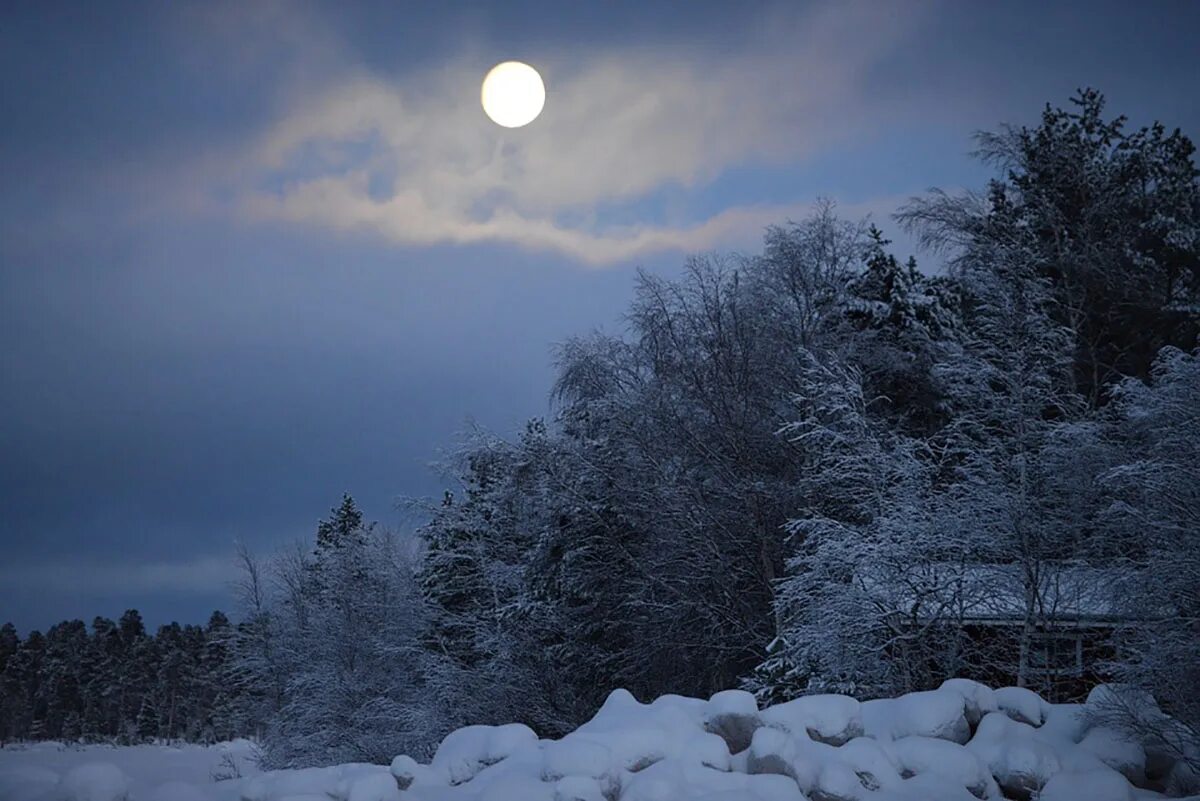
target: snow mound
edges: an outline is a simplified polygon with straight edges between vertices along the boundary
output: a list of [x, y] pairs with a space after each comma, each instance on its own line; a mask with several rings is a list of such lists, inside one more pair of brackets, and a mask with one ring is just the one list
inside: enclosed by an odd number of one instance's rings
[[386, 773], [372, 773], [358, 778], [348, 783], [347, 790], [344, 796], [345, 801], [401, 801], [401, 792], [392, 776]]
[[761, 726], [756, 700], [750, 693], [737, 690], [731, 690], [714, 694], [706, 706], [703, 717], [706, 730], [715, 733], [723, 739], [732, 753], [744, 751], [749, 745], [755, 730]]
[[448, 783], [453, 785], [468, 781], [484, 768], [502, 760], [524, 746], [537, 742], [537, 737], [531, 729], [521, 724], [510, 724], [501, 726], [470, 726], [454, 731], [445, 738], [437, 750], [430, 766], [436, 772], [444, 776]]
[[395, 801], [399, 796], [397, 782], [384, 767], [354, 763], [330, 767], [271, 771], [247, 780], [229, 783], [238, 788], [237, 801], [308, 801], [307, 796], [318, 796], [324, 801], [361, 801], [377, 801], [371, 793], [378, 793], [379, 781], [365, 782], [363, 788], [359, 789], [360, 780], [374, 776], [383, 777], [388, 789], [395, 791], [394, 795], [382, 795], [382, 801]]
[[948, 741], [918, 736], [910, 736], [893, 742], [892, 749], [904, 775], [935, 777], [962, 788], [981, 799], [1000, 799], [1001, 792], [987, 764], [978, 754], [969, 749]]
[[1022, 688], [992, 689], [972, 681], [954, 679], [934, 690], [863, 702], [837, 695], [813, 695], [759, 710], [752, 696], [738, 690], [719, 693], [707, 700], [668, 695], [644, 704], [622, 689], [612, 693], [592, 720], [558, 740], [537, 740], [529, 730], [504, 727], [470, 727], [449, 735], [428, 766], [403, 756], [394, 760], [390, 774], [399, 787], [402, 801], [831, 801], [1035, 801], [1128, 801], [1162, 797], [1146, 779], [1146, 750], [1112, 730], [1095, 724], [1084, 705], [1051, 704]]
[[813, 695], [778, 704], [763, 711], [761, 718], [765, 725], [779, 728], [789, 733], [799, 735], [805, 734], [812, 740], [832, 745], [841, 745], [856, 737], [864, 734], [861, 706], [857, 700], [848, 696], [830, 695]]
[[1141, 744], [1129, 741], [1118, 732], [1106, 727], [1098, 726], [1088, 731], [1079, 744], [1081, 749], [1094, 756], [1107, 766], [1123, 774], [1129, 782], [1137, 784], [1144, 783], [1146, 776], [1146, 750]]
[[993, 695], [1000, 710], [1004, 712], [1014, 720], [1037, 727], [1042, 725], [1045, 720], [1048, 704], [1032, 691], [1024, 688], [1012, 687], [1006, 687], [995, 690]]
[[963, 696], [952, 689], [940, 689], [931, 691], [910, 693], [893, 699], [879, 699], [862, 703], [863, 724], [866, 735], [881, 740], [893, 740], [909, 736], [921, 736], [952, 741], [961, 744], [966, 743], [971, 735]]
[[967, 679], [955, 678], [943, 682], [939, 689], [943, 691], [955, 692], [962, 697], [964, 705], [964, 713], [970, 727], [974, 728], [985, 714], [999, 709], [993, 690], [978, 682]]
[[57, 790], [57, 798], [61, 801], [129, 801], [129, 780], [119, 768], [109, 762], [94, 762], [81, 765], [71, 769], [61, 778]]

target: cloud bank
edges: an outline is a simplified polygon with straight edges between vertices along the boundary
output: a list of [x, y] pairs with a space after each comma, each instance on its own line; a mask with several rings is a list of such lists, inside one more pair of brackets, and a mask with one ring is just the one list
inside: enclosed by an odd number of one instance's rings
[[210, 594], [216, 589], [230, 586], [238, 575], [236, 564], [230, 556], [202, 556], [187, 561], [131, 563], [127, 561], [81, 560], [76, 559], [21, 565], [11, 565], [0, 570], [0, 579], [7, 587], [27, 593], [121, 595], [161, 592], [181, 594]]

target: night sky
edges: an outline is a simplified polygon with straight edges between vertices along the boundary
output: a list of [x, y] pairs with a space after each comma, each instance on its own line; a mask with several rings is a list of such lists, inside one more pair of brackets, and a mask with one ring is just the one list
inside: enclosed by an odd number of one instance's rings
[[[981, 188], [990, 172], [969, 157], [973, 130], [1034, 122], [1045, 101], [1063, 104], [1078, 86], [1096, 86], [1136, 125], [1157, 119], [1200, 136], [1200, 2], [776, 4], [613, 2], [406, 3], [7, 3], [0, 14], [0, 618], [27, 629], [139, 607], [149, 623], [202, 621], [216, 607], [228, 608], [234, 542], [263, 551], [307, 535], [345, 490], [358, 497], [368, 516], [394, 528], [410, 524], [397, 499], [439, 493], [446, 482], [429, 467], [471, 422], [508, 435], [529, 417], [548, 413], [554, 342], [597, 328], [619, 331], [637, 267], [670, 275], [689, 251], [756, 249], [764, 225], [801, 217], [818, 197], [834, 198], [845, 216], [869, 214], [909, 252], [887, 217], [903, 200], [932, 186]], [[501, 130], [478, 107], [479, 82], [489, 67], [508, 58], [539, 69], [548, 87], [545, 112], [526, 129]]]

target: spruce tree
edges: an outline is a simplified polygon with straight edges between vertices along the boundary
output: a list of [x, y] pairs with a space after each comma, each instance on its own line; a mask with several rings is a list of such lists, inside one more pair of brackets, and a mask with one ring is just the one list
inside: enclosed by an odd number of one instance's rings
[[1071, 332], [1075, 387], [1093, 407], [1104, 403], [1107, 390], [1125, 376], [1148, 378], [1156, 354], [1164, 345], [1191, 348], [1200, 329], [1200, 173], [1195, 164], [1193, 143], [1177, 129], [1170, 132], [1159, 122], [1130, 132], [1125, 116], [1106, 117], [1104, 96], [1089, 88], [1071, 98], [1069, 109], [1046, 107], [1036, 127], [1008, 127], [978, 136], [979, 154], [1002, 171], [983, 196], [956, 197], [939, 192], [910, 204], [900, 215], [901, 222], [918, 232], [926, 244], [959, 252], [1021, 247], [1028, 267], [1044, 280], [1053, 300], [1054, 322]]

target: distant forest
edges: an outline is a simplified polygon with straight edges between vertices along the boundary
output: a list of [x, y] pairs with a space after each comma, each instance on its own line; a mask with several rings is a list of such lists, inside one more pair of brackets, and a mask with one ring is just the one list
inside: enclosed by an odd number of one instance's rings
[[228, 683], [233, 629], [225, 614], [214, 612], [206, 626], [170, 624], [160, 627], [155, 635], [148, 635], [138, 611], [129, 609], [117, 622], [101, 617], [94, 618], [90, 632], [82, 621], [67, 621], [52, 626], [44, 635], [36, 630], [22, 641], [11, 623], [0, 627], [0, 743], [17, 740], [52, 740], [133, 743], [160, 739], [215, 742], [254, 732], [252, 723], [239, 716], [238, 689]]
[[615, 686], [646, 700], [668, 692], [699, 696], [741, 686], [768, 703], [820, 691], [875, 697], [935, 687], [949, 675], [1010, 682], [1065, 701], [1100, 681], [1119, 682], [1111, 715], [1123, 725], [1200, 756], [1200, 179], [1189, 138], [1159, 124], [1133, 129], [1089, 89], [1064, 108], [1046, 107], [1036, 125], [977, 135], [977, 149], [996, 177], [975, 193], [932, 192], [903, 206], [896, 220], [945, 262], [929, 273], [895, 256], [881, 231], [823, 204], [808, 218], [768, 229], [761, 253], [693, 256], [673, 281], [641, 273], [620, 335], [589, 334], [558, 345], [553, 411], [511, 438], [471, 431], [445, 465], [451, 483], [443, 498], [417, 505], [429, 520], [414, 537], [399, 537], [367, 523], [349, 496], [319, 524], [315, 544], [260, 558], [245, 552], [236, 626], [216, 614], [206, 628], [170, 626], [149, 637], [132, 611], [119, 621], [67, 622], [19, 642], [11, 626], [0, 637], [0, 738], [217, 738], [256, 733], [272, 767], [386, 760], [399, 753], [424, 756], [445, 732], [468, 723], [525, 722], [544, 735], [560, 735], [587, 719]]

